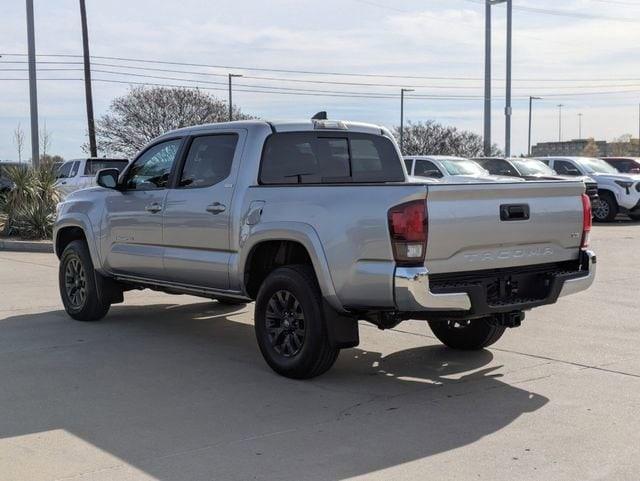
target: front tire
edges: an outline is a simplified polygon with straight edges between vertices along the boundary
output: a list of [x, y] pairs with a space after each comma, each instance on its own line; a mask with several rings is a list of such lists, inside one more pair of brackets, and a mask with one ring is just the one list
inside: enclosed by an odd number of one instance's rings
[[613, 222], [618, 214], [618, 206], [612, 194], [608, 192], [601, 192], [597, 200], [594, 201], [593, 206], [593, 216], [595, 221], [602, 222]]
[[436, 337], [445, 345], [453, 349], [462, 350], [479, 350], [487, 347], [495, 343], [501, 338], [507, 327], [492, 324], [489, 319], [485, 318], [478, 319], [461, 321], [429, 321], [429, 326]]
[[60, 260], [59, 271], [59, 286], [62, 302], [68, 315], [77, 321], [96, 321], [102, 319], [109, 310], [111, 303], [100, 298], [96, 284], [96, 275], [86, 243], [81, 240], [74, 240], [64, 250]]
[[265, 279], [258, 293], [255, 308], [255, 330], [258, 344], [265, 361], [275, 372], [286, 377], [297, 379], [306, 379], [318, 376], [330, 369], [338, 357], [339, 349], [332, 346], [329, 340], [326, 324], [323, 313], [321, 294], [313, 270], [305, 265], [293, 265], [276, 269]]

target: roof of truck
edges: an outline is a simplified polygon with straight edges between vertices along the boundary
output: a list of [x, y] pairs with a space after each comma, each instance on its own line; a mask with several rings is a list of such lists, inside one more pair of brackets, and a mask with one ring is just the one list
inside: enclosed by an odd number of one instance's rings
[[284, 120], [276, 121], [254, 120], [244, 120], [229, 122], [214, 123], [191, 126], [171, 131], [164, 134], [157, 139], [174, 136], [177, 134], [187, 135], [193, 133], [201, 133], [232, 128], [245, 128], [250, 129], [267, 127], [276, 132], [289, 132], [323, 130], [341, 130], [355, 132], [377, 134], [384, 134], [386, 129], [378, 125], [358, 122], [344, 121], [330, 119], [328, 120], [308, 120], [290, 121]]

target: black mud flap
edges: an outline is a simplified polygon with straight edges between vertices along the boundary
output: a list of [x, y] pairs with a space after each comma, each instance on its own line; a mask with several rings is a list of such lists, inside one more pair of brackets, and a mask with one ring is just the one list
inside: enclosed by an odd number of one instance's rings
[[341, 349], [356, 347], [359, 343], [359, 329], [357, 319], [337, 313], [327, 302], [323, 300], [323, 311], [327, 329], [328, 336], [332, 346]]
[[124, 302], [123, 291], [122, 287], [114, 280], [108, 277], [102, 275], [95, 270], [95, 280], [99, 298], [109, 302], [112, 304], [118, 304]]

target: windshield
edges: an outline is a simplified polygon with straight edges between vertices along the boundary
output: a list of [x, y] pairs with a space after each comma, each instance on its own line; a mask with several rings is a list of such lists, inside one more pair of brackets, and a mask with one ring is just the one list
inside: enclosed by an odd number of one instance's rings
[[542, 162], [538, 160], [522, 160], [518, 159], [516, 160], [512, 160], [512, 162], [522, 175], [555, 175], [555, 172], [548, 166]]
[[613, 167], [606, 162], [600, 159], [592, 158], [581, 158], [576, 161], [589, 173], [616, 174], [620, 172], [617, 169]]
[[440, 160], [440, 162], [449, 175], [474, 175], [483, 176], [488, 175], [488, 172], [477, 163], [475, 161], [463, 159], [449, 159], [447, 160]]

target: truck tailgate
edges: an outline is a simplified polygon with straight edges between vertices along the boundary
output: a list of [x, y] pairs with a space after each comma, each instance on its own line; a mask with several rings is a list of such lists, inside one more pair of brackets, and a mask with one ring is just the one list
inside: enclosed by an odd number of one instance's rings
[[584, 191], [584, 183], [571, 181], [564, 182], [550, 181], [506, 184], [429, 185], [427, 201], [429, 232], [425, 265], [431, 273], [460, 272], [558, 262], [577, 259], [581, 242], [583, 217], [581, 195]]

